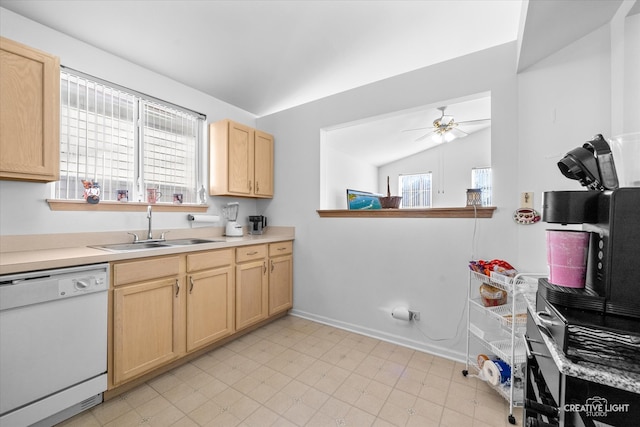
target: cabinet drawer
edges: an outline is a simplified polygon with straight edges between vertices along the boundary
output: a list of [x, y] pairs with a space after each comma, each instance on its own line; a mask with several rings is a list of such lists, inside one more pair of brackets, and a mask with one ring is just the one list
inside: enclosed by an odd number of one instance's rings
[[159, 278], [178, 275], [180, 270], [180, 256], [172, 256], [170, 257], [155, 258], [136, 261], [126, 262], [114, 264], [113, 269], [113, 280], [114, 286], [122, 285]]
[[267, 256], [267, 245], [263, 244], [264, 245], [258, 245], [248, 246], [236, 248], [236, 262], [240, 263], [248, 261], [262, 259]]
[[292, 247], [293, 241], [286, 241], [285, 242], [281, 242], [269, 244], [269, 256], [272, 257], [281, 255], [292, 254]]
[[188, 254], [187, 257], [187, 271], [190, 272], [209, 269], [231, 265], [233, 262], [234, 252], [232, 248], [228, 249], [218, 250]]

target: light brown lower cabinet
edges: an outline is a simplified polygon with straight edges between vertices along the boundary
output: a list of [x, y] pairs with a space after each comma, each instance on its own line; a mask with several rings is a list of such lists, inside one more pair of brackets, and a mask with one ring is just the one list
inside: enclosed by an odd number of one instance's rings
[[112, 265], [113, 289], [113, 354], [112, 381], [114, 385], [120, 384], [174, 360], [184, 351], [180, 343], [180, 331], [184, 328], [181, 316], [183, 277], [180, 273], [181, 267], [181, 257], [173, 256], [118, 263]]
[[268, 281], [267, 258], [267, 244], [261, 245], [246, 246], [236, 249], [236, 330], [241, 330], [258, 322], [267, 318], [268, 314]]
[[293, 270], [292, 241], [273, 243], [269, 245], [269, 316], [273, 315], [291, 308], [293, 300]]
[[264, 244], [114, 262], [111, 265], [111, 287], [109, 337], [109, 391], [125, 388], [144, 380], [162, 368], [192, 353], [196, 354], [219, 341], [233, 338], [233, 334], [272, 317], [276, 318], [291, 307], [292, 263], [292, 241], [280, 244]]
[[177, 358], [180, 350], [176, 348], [175, 335], [175, 329], [179, 323], [179, 299], [176, 295], [178, 287], [178, 279], [169, 278], [140, 284], [125, 286], [114, 291], [114, 309], [115, 317], [114, 340], [114, 383], [118, 384], [142, 374]]
[[234, 292], [234, 271], [233, 266], [234, 256], [233, 249], [203, 252], [187, 255], [187, 301], [186, 348], [187, 352], [193, 351], [230, 335], [234, 332], [233, 318]]

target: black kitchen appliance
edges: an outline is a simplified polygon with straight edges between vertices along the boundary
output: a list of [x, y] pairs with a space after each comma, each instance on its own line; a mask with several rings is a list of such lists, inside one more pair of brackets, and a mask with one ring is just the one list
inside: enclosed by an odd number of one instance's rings
[[[640, 270], [636, 265], [640, 252], [640, 188], [619, 188], [613, 157], [608, 144], [600, 134], [594, 139], [571, 151], [557, 165], [567, 178], [578, 180], [588, 190], [544, 192], [543, 197], [542, 218], [544, 222], [560, 224], [581, 224], [583, 230], [589, 232], [585, 287], [581, 289], [555, 285], [547, 279], [539, 279], [535, 310], [528, 310], [525, 340], [527, 355], [527, 368], [525, 378], [524, 426], [594, 427], [635, 425], [640, 416], [640, 394], [598, 380], [606, 377], [605, 371], [614, 376], [638, 375], [640, 371]], [[562, 373], [542, 335], [551, 339], [570, 362], [603, 372], [590, 379], [575, 375], [565, 366]]]
[[256, 215], [254, 216], [249, 216], [249, 234], [256, 235], [263, 234], [263, 230], [267, 227], [267, 217], [260, 215]]
[[[566, 427], [594, 427], [615, 426], [619, 427], [637, 425], [636, 420], [640, 419], [640, 394], [582, 378], [561, 373], [541, 334], [555, 334], [557, 329], [565, 329], [573, 322], [588, 322], [588, 316], [599, 321], [608, 316], [594, 316], [586, 312], [579, 313], [574, 309], [562, 309], [569, 323], [556, 323], [557, 319], [547, 319], [556, 325], [551, 331], [543, 324], [538, 325], [529, 311], [527, 318], [527, 329], [525, 345], [527, 352], [527, 364], [525, 376], [525, 394], [523, 420], [523, 425], [529, 427], [547, 427], [551, 426]], [[604, 327], [616, 329], [623, 325], [611, 324]], [[578, 317], [585, 316], [579, 321], [567, 312], [572, 312]], [[617, 363], [616, 367], [624, 374], [624, 367]], [[537, 309], [544, 309], [539, 298]], [[622, 317], [615, 318], [623, 322], [630, 320]]]
[[552, 284], [546, 279], [540, 279], [539, 294], [546, 300], [556, 305], [640, 319], [640, 269], [637, 264], [640, 254], [640, 187], [619, 188], [613, 157], [608, 144], [601, 135], [597, 135], [594, 139], [571, 151], [558, 164], [561, 171], [567, 178], [579, 180], [588, 190], [584, 191], [552, 191], [543, 193], [542, 220], [549, 223], [570, 224], [581, 224], [584, 231], [591, 232], [587, 262], [586, 285], [584, 289], [569, 288]]

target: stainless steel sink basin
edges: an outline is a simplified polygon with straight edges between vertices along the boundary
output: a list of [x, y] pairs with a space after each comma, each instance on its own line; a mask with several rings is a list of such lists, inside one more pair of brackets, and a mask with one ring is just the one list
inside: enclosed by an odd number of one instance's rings
[[135, 243], [113, 244], [109, 245], [93, 246], [100, 249], [104, 249], [112, 251], [128, 251], [143, 250], [155, 248], [164, 248], [169, 247], [163, 243], [155, 242], [149, 242], [147, 243]]
[[151, 249], [158, 248], [165, 248], [175, 246], [185, 246], [209, 243], [219, 242], [224, 240], [203, 239], [197, 238], [187, 238], [183, 239], [177, 239], [154, 242], [143, 242], [131, 243], [115, 244], [91, 246], [97, 248], [117, 252], [125, 252]]
[[167, 240], [163, 243], [167, 245], [176, 246], [199, 244], [219, 242], [223, 240], [202, 239], [198, 238], [186, 238], [184, 239], [179, 239]]

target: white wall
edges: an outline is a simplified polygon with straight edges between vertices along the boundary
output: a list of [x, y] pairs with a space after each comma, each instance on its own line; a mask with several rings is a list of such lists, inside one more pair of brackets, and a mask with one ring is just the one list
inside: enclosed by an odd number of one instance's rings
[[[276, 192], [280, 196], [262, 205], [267, 216], [296, 227], [294, 286], [294, 312], [303, 316], [460, 359], [465, 351], [464, 310], [468, 275], [467, 264], [470, 258], [500, 258], [508, 260], [523, 272], [546, 272], [545, 231], [549, 224], [516, 225], [511, 218], [523, 191], [534, 191], [534, 204], [540, 209], [542, 191], [582, 189], [577, 182], [566, 180], [555, 164], [565, 153], [598, 133], [609, 136], [611, 129], [611, 27], [606, 25], [535, 65], [519, 75], [515, 74], [515, 42], [382, 81], [259, 119], [258, 126], [277, 135], [276, 158], [281, 164], [276, 169]], [[498, 208], [493, 218], [475, 221], [471, 219], [322, 219], [318, 217], [320, 129], [394, 111], [489, 90], [492, 97], [491, 160], [494, 176], [494, 203]], [[422, 313], [422, 320], [411, 324], [390, 318], [390, 310], [397, 305], [406, 305]], [[472, 242], [475, 227], [477, 240]]]
[[[605, 26], [595, 31], [520, 74], [518, 80], [519, 141], [520, 151], [518, 162], [519, 191], [534, 191], [534, 205], [540, 210], [543, 191], [560, 190], [583, 190], [578, 182], [564, 178], [557, 167], [557, 162], [570, 150], [581, 145], [599, 132], [606, 137], [611, 137], [610, 111], [611, 107], [611, 93], [610, 46], [609, 27]], [[540, 223], [534, 226], [523, 226], [518, 229], [518, 240], [521, 268], [530, 271], [546, 271], [546, 243], [544, 230], [562, 228], [559, 224]]]
[[[143, 68], [30, 20], [0, 7], [0, 35], [27, 45], [59, 56], [63, 65], [205, 114], [209, 122], [227, 118], [255, 127], [255, 116], [245, 111]], [[63, 233], [95, 231], [138, 230], [146, 228], [146, 213], [88, 212], [52, 212], [44, 200], [51, 197], [51, 184], [4, 181], [0, 180], [0, 235], [7, 235]], [[158, 230], [190, 227], [185, 213], [155, 213], [154, 218], [154, 229]], [[229, 201], [241, 201], [240, 219], [246, 220], [246, 216], [256, 214], [255, 200], [239, 200], [223, 197], [209, 198], [210, 213], [220, 213], [220, 207]]]
[[[276, 135], [275, 199], [258, 202], [270, 220], [296, 227], [294, 279], [294, 313], [459, 359], [464, 352], [465, 322], [463, 316], [467, 291], [467, 266], [471, 253], [474, 225], [481, 245], [476, 256], [512, 259], [516, 248], [515, 225], [509, 218], [516, 207], [517, 139], [517, 84], [515, 72], [515, 42], [382, 81], [262, 118], [257, 119], [258, 126]], [[492, 92], [492, 159], [496, 186], [495, 199], [499, 209], [491, 220], [455, 219], [321, 219], [316, 212], [320, 198], [320, 129], [391, 112], [483, 92]], [[422, 312], [422, 321], [412, 324], [392, 319], [390, 313], [393, 306], [402, 304]]]
[[[358, 158], [337, 149], [330, 143], [321, 143], [321, 161], [323, 169], [321, 177], [324, 181], [322, 199], [319, 206], [323, 209], [347, 209], [346, 196], [346, 189], [350, 189], [371, 192], [378, 192], [378, 187], [377, 176], [378, 168]], [[329, 139], [330, 135], [325, 133], [326, 138]]]

